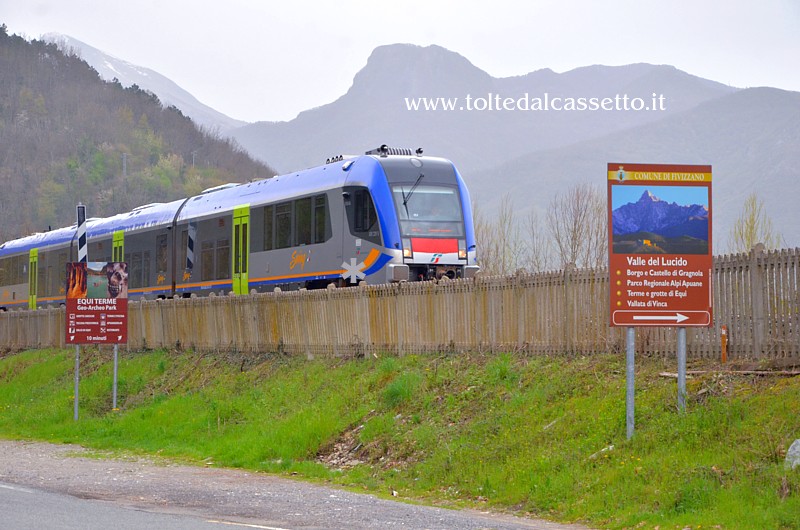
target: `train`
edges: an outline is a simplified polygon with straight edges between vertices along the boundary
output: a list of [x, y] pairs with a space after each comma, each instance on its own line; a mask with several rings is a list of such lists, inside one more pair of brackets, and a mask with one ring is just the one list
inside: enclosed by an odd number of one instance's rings
[[[332, 157], [316, 167], [241, 184], [225, 184], [184, 199], [144, 205], [111, 217], [86, 220], [88, 262], [127, 262], [129, 299], [147, 299], [200, 296], [215, 294], [248, 294], [268, 291], [324, 288], [331, 284], [341, 286], [473, 277], [479, 271], [469, 190], [454, 164], [448, 159], [423, 155], [422, 150], [381, 146], [362, 155]], [[76, 224], [8, 241], [0, 245], [0, 310], [27, 309], [64, 304], [67, 263], [77, 261]]]

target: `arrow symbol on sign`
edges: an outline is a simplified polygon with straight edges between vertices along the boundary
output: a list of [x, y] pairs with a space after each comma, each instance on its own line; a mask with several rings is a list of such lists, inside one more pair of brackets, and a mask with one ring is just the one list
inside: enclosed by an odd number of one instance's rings
[[118, 335], [118, 340], [122, 340], [122, 335]]
[[678, 313], [675, 315], [658, 316], [642, 315], [634, 315], [632, 320], [645, 320], [668, 321], [674, 321], [677, 323], [681, 323], [690, 318], [688, 316]]
[[70, 336], [70, 341], [74, 340], [75, 336], [73, 335]]

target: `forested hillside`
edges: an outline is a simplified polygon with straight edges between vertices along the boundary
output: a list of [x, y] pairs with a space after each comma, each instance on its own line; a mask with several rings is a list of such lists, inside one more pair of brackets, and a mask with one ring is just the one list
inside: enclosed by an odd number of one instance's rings
[[87, 205], [89, 216], [96, 217], [118, 213], [146, 203], [161, 202], [198, 193], [206, 188], [228, 182], [240, 182], [272, 176], [274, 172], [264, 164], [255, 161], [232, 141], [199, 129], [175, 107], [163, 108], [157, 97], [134, 86], [125, 89], [118, 83], [107, 83], [79, 57], [62, 54], [56, 45], [8, 34], [6, 26], [0, 25], [0, 208], [0, 241], [74, 223], [76, 203], [81, 202]]

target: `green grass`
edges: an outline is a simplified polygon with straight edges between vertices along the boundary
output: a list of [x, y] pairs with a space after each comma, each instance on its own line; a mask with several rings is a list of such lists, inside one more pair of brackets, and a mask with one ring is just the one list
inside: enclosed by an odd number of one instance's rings
[[[688, 412], [676, 412], [676, 380], [659, 377], [658, 372], [675, 366], [656, 359], [637, 359], [636, 434], [629, 442], [625, 436], [625, 376], [623, 356], [563, 357], [524, 357], [507, 354], [386, 357], [357, 360], [306, 360], [273, 356], [243, 363], [241, 357], [157, 351], [121, 355], [119, 375], [119, 411], [111, 412], [111, 353], [91, 349], [82, 351], [80, 421], [73, 422], [73, 351], [31, 351], [0, 358], [0, 436], [82, 444], [90, 448], [159, 455], [184, 461], [292, 474], [384, 495], [395, 489], [401, 496], [444, 505], [480, 507], [611, 528], [800, 528], [800, 470], [786, 471], [782, 463], [786, 449], [800, 434], [800, 378], [705, 375], [688, 381]], [[355, 465], [336, 470], [325, 463], [333, 451], [343, 452]]]

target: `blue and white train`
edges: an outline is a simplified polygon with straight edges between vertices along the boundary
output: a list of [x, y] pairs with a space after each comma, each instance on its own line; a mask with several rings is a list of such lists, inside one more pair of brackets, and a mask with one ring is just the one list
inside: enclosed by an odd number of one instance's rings
[[[275, 289], [322, 288], [331, 283], [344, 286], [360, 280], [372, 284], [442, 278], [470, 278], [478, 271], [470, 197], [462, 177], [450, 161], [403, 149], [382, 146], [361, 156], [339, 156], [318, 167], [243, 184], [230, 184], [207, 190], [199, 195], [167, 203], [150, 204], [119, 215], [87, 220], [89, 261], [125, 261], [128, 265], [128, 292], [130, 298], [158, 298], [225, 293], [245, 294]], [[6, 242], [0, 248], [0, 309], [27, 308], [64, 303], [66, 262], [77, 261], [75, 225]]]

